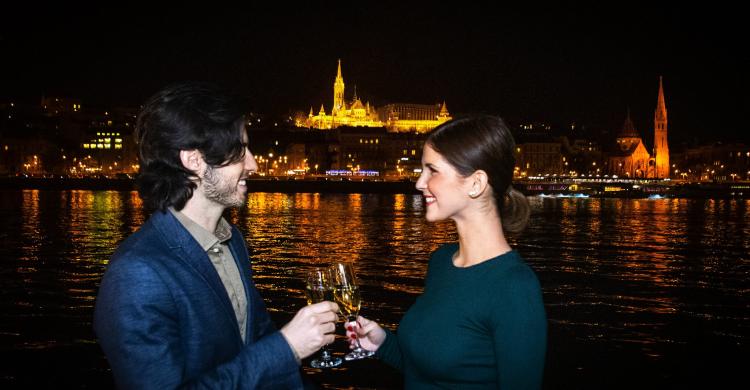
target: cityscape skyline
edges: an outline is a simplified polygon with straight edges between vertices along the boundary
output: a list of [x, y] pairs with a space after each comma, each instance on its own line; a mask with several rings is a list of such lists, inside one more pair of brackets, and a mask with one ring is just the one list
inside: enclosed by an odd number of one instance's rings
[[65, 9], [24, 12], [4, 26], [0, 41], [9, 61], [3, 62], [1, 98], [38, 102], [42, 95], [78, 98], [85, 106], [136, 106], [161, 87], [174, 81], [198, 79], [216, 82], [247, 96], [251, 109], [278, 116], [330, 104], [330, 84], [338, 58], [346, 65], [344, 76], [360, 98], [378, 106], [393, 103], [446, 101], [452, 114], [483, 112], [501, 115], [512, 123], [538, 121], [564, 125], [573, 124], [616, 133], [629, 110], [637, 131], [648, 134], [652, 119], [659, 77], [663, 75], [670, 116], [670, 143], [726, 141], [749, 142], [742, 115], [746, 107], [744, 64], [734, 43], [740, 41], [732, 14], [682, 8], [654, 7], [607, 12], [603, 10], [549, 10], [534, 14], [508, 9], [497, 15], [479, 7], [465, 6], [433, 10], [405, 7], [390, 11], [366, 9], [292, 9], [284, 13], [262, 8], [210, 11], [198, 15], [196, 10]]

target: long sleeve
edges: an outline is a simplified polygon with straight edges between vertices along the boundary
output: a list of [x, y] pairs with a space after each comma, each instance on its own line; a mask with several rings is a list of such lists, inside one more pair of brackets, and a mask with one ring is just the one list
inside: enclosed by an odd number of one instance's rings
[[386, 339], [376, 352], [376, 356], [389, 365], [403, 372], [403, 356], [399, 344], [397, 335], [384, 327], [386, 335]]
[[524, 267], [513, 270], [504, 289], [504, 293], [493, 303], [497, 310], [493, 321], [493, 336], [499, 389], [540, 389], [542, 385], [546, 346], [547, 324], [539, 284], [535, 276]]
[[[214, 369], [206, 372], [187, 383], [184, 387], [201, 389], [202, 388], [295, 388], [302, 385], [290, 380], [299, 377], [299, 366], [284, 337], [277, 331], [259, 340], [252, 345], [246, 346], [236, 358], [218, 366]], [[276, 385], [269, 386], [270, 383], [276, 383]]]
[[274, 383], [283, 387], [299, 387], [299, 370], [293, 354], [280, 332], [270, 333], [243, 347], [237, 336], [229, 336], [233, 319], [228, 316], [225, 324], [212, 313], [193, 313], [214, 304], [209, 293], [198, 302], [193, 294], [189, 300], [184, 297], [184, 291], [173, 289], [172, 282], [163, 280], [162, 275], [151, 267], [148, 261], [137, 259], [121, 259], [111, 264], [102, 282], [95, 310], [94, 327], [100, 343], [106, 354], [119, 387], [144, 389], [153, 388], [260, 388]]

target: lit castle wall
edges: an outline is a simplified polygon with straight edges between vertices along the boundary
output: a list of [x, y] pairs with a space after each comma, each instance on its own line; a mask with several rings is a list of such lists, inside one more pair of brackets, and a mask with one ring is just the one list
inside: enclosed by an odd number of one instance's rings
[[330, 114], [326, 113], [324, 105], [321, 105], [319, 112], [315, 115], [311, 106], [307, 119], [297, 118], [295, 122], [298, 127], [309, 127], [319, 129], [333, 129], [341, 126], [364, 127], [386, 127], [389, 132], [427, 132], [440, 124], [452, 119], [448, 111], [445, 103], [433, 105], [407, 104], [391, 104], [375, 109], [369, 102], [363, 103], [357, 96], [355, 87], [353, 99], [347, 103], [344, 95], [345, 87], [341, 69], [341, 62], [339, 59], [337, 73], [333, 88], [333, 102]]

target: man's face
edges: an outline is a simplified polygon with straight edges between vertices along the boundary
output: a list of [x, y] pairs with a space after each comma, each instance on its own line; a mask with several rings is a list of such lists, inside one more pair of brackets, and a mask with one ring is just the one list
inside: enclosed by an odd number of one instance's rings
[[226, 208], [231, 207], [240, 207], [245, 203], [247, 192], [246, 178], [252, 173], [258, 170], [257, 164], [248, 147], [248, 139], [243, 127], [242, 132], [242, 137], [245, 150], [244, 156], [241, 160], [226, 166], [215, 168], [208, 166], [202, 178], [202, 186], [205, 197], [210, 200]]

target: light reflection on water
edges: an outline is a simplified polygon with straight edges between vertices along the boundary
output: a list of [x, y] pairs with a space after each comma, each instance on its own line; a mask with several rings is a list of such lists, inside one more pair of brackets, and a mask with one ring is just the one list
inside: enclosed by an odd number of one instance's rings
[[[750, 322], [750, 220], [747, 200], [654, 200], [529, 198], [533, 209], [529, 229], [509, 239], [537, 272], [542, 283], [550, 325], [546, 387], [607, 388], [641, 382], [621, 372], [637, 372], [654, 383], [691, 383], [705, 366], [731, 377], [729, 353], [747, 354]], [[0, 347], [4, 356], [13, 356], [13, 361], [0, 367], [0, 383], [59, 386], [109, 386], [111, 379], [91, 332], [91, 315], [101, 275], [114, 248], [146, 220], [136, 192], [30, 190], [26, 191], [0, 191], [0, 238], [4, 244], [0, 248]], [[408, 195], [328, 194], [287, 194], [251, 193], [244, 209], [227, 211], [228, 218], [240, 227], [252, 252], [254, 279], [276, 321], [283, 324], [304, 303], [301, 278], [307, 269], [340, 259], [354, 262], [362, 285], [364, 314], [392, 327], [421, 291], [429, 253], [439, 245], [457, 239], [452, 223], [425, 223], [421, 197]], [[333, 387], [397, 388], [400, 378], [377, 361], [351, 363], [331, 373], [307, 369], [316, 380]], [[45, 380], [34, 374], [40, 361], [53, 368]], [[715, 363], [706, 363], [705, 356], [711, 356]], [[342, 340], [336, 351], [344, 352]]]

